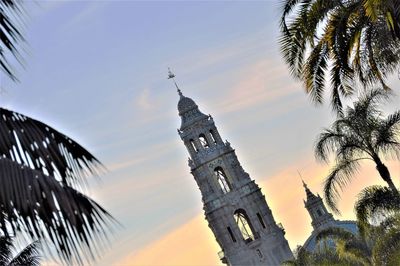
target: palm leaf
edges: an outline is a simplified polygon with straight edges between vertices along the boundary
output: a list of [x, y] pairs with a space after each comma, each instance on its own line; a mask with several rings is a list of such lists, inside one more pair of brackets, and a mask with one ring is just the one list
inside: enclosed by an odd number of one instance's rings
[[[349, 1], [303, 0], [304, 1], [286, 0], [283, 5], [280, 23], [281, 36], [279, 41], [282, 54], [293, 76], [302, 80], [313, 101], [321, 104], [324, 87], [325, 74], [329, 74], [331, 83], [331, 106], [338, 114], [342, 116], [343, 99], [352, 95], [356, 89], [356, 81], [360, 81], [364, 87], [372, 86], [378, 83], [386, 90], [390, 90], [385, 81], [388, 76], [396, 71], [400, 63], [400, 21], [399, 0], [388, 1], [362, 0]], [[318, 58], [324, 58], [322, 67], [318, 67]], [[325, 51], [319, 43], [323, 40], [327, 45]], [[325, 73], [327, 65], [332, 67]]]
[[[400, 256], [400, 212], [396, 212], [398, 213], [389, 218], [383, 222], [383, 227], [382, 225], [378, 228], [381, 233], [379, 238], [378, 238], [374, 248], [373, 255], [374, 265], [396, 265]], [[389, 221], [390, 226], [388, 226], [387, 220], [391, 220]]]
[[360, 158], [356, 159], [348, 159], [339, 161], [330, 172], [324, 183], [324, 193], [327, 205], [336, 213], [341, 213], [336, 206], [338, 198], [340, 198], [340, 193], [343, 189], [350, 181], [353, 177], [353, 174], [358, 171], [359, 165], [359, 161], [365, 158]]
[[12, 242], [10, 238], [4, 236], [0, 236], [0, 265], [7, 265], [12, 255], [12, 251], [11, 249], [13, 246]]
[[376, 218], [380, 215], [397, 211], [400, 211], [400, 198], [399, 193], [387, 187], [377, 186], [371, 186], [364, 189], [359, 193], [357, 201], [355, 205], [355, 209], [359, 226], [361, 232], [365, 232], [365, 230], [369, 223], [370, 219]]
[[81, 263], [80, 249], [85, 249], [89, 252], [85, 255], [93, 255], [92, 249], [95, 250], [98, 246], [97, 241], [104, 240], [106, 229], [112, 221], [112, 217], [100, 205], [76, 190], [57, 181], [53, 177], [45, 175], [41, 172], [19, 164], [6, 158], [0, 158], [0, 206], [0, 214], [1, 230], [5, 236], [21, 231], [36, 239], [49, 239], [56, 247], [66, 261], [76, 260]]
[[40, 257], [38, 251], [38, 243], [37, 241], [32, 243], [27, 246], [12, 259], [8, 264], [10, 266], [22, 266], [26, 265], [33, 266], [39, 266], [40, 264], [40, 260], [39, 262]]
[[325, 239], [331, 239], [335, 241], [336, 245], [336, 249], [340, 257], [347, 258], [350, 260], [356, 261], [364, 265], [370, 264], [370, 262], [367, 258], [371, 256], [371, 250], [365, 241], [358, 236], [342, 228], [336, 227], [331, 227], [324, 229], [317, 234], [316, 239], [318, 241]]
[[399, 136], [400, 122], [400, 110], [388, 116], [385, 120], [380, 123], [379, 128], [376, 135], [374, 146], [379, 151], [387, 153], [393, 153], [396, 157], [400, 159], [400, 143], [398, 140]]
[[7, 54], [10, 53], [19, 61], [21, 62], [22, 60], [18, 47], [20, 42], [25, 41], [18, 27], [19, 26], [14, 17], [20, 17], [23, 13], [21, 1], [5, 0], [0, 0], [0, 70], [4, 72], [7, 76], [13, 80], [17, 80], [13, 68], [7, 59]]
[[96, 174], [101, 165], [95, 157], [80, 145], [65, 135], [45, 124], [37, 120], [28, 117], [19, 113], [0, 108], [0, 156], [4, 157], [43, 172], [49, 175], [60, 179], [65, 184], [79, 186], [85, 183], [85, 177], [89, 174]]

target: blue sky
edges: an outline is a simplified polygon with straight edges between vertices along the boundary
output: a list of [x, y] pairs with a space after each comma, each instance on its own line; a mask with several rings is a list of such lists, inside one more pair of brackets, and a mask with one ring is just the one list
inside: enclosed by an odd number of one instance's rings
[[[311, 104], [300, 83], [292, 79], [280, 56], [277, 43], [278, 35], [279, 1], [204, 2], [188, 1], [161, 1], [147, 2], [125, 1], [40, 1], [29, 6], [26, 33], [26, 68], [18, 70], [20, 82], [16, 84], [6, 80], [2, 81], [8, 92], [0, 98], [1, 105], [46, 122], [81, 143], [96, 155], [109, 170], [99, 181], [95, 180], [87, 193], [104, 205], [125, 226], [115, 234], [110, 248], [99, 261], [100, 265], [119, 264], [121, 258], [131, 257], [202, 214], [201, 196], [187, 166], [187, 153], [176, 131], [180, 123], [176, 107], [178, 97], [173, 85], [167, 78], [167, 67], [171, 67], [184, 94], [194, 99], [204, 113], [212, 113], [223, 139], [228, 139], [236, 150], [243, 166], [257, 182], [261, 184], [277, 220], [284, 223], [292, 249], [310, 233], [309, 219], [302, 202], [303, 192], [296, 170], [300, 170], [316, 192], [321, 191], [322, 177], [329, 168], [316, 164], [312, 154], [313, 143], [320, 129], [329, 125], [332, 115], [328, 104], [317, 108]], [[343, 218], [352, 219], [351, 200], [342, 205], [345, 210]], [[376, 182], [372, 177], [356, 188]], [[400, 174], [400, 164], [394, 163], [394, 173]], [[399, 80], [393, 77], [391, 83], [395, 87], [400, 85]], [[394, 99], [388, 110], [398, 105], [398, 97]], [[273, 185], [283, 185], [279, 182], [287, 183], [286, 191]], [[294, 215], [299, 222], [299, 228], [292, 224]], [[355, 191], [349, 192], [348, 199], [354, 199]], [[212, 259], [216, 258], [216, 254], [206, 254]]]

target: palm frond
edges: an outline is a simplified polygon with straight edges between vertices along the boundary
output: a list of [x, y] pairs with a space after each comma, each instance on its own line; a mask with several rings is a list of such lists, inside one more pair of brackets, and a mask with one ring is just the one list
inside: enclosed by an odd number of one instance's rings
[[13, 244], [10, 238], [4, 236], [0, 236], [0, 265], [7, 265], [10, 260], [10, 259], [12, 256], [12, 250]]
[[320, 134], [319, 135], [315, 145], [314, 153], [317, 159], [326, 162], [328, 161], [328, 154], [335, 151], [339, 146], [345, 136], [339, 132], [335, 132], [335, 131], [328, 129], [326, 129]]
[[38, 266], [40, 265], [39, 246], [39, 242], [35, 241], [27, 246], [12, 259], [8, 264], [10, 266], [21, 266], [25, 265], [34, 266]]
[[395, 225], [390, 228], [379, 237], [375, 245], [372, 257], [375, 265], [396, 265], [400, 256], [400, 221], [399, 217], [400, 217], [399, 213], [393, 217], [395, 217], [396, 221]]
[[336, 250], [341, 258], [345, 258], [356, 263], [363, 265], [367, 265], [371, 264], [370, 260], [367, 258], [371, 257], [372, 250], [365, 241], [357, 235], [342, 228], [336, 227], [330, 227], [323, 230], [317, 234], [316, 240], [318, 241], [330, 239], [335, 241], [336, 245]]
[[400, 198], [399, 193], [387, 187], [377, 186], [371, 186], [364, 189], [359, 193], [358, 198], [355, 205], [355, 210], [359, 226], [361, 232], [365, 232], [366, 226], [368, 228], [369, 220], [375, 218], [380, 215], [390, 213], [396, 211], [400, 211]]
[[[106, 229], [111, 226], [113, 219], [108, 212], [95, 202], [81, 193], [70, 187], [41, 172], [19, 164], [3, 157], [0, 162], [0, 214], [1, 231], [6, 236], [19, 232], [23, 232], [35, 239], [48, 239], [53, 243], [66, 262], [75, 260], [80, 264], [82, 257], [92, 256], [93, 253], [105, 239]], [[81, 254], [80, 249], [87, 253]]]
[[332, 239], [346, 241], [351, 241], [355, 239], [356, 238], [354, 234], [348, 231], [338, 227], [330, 227], [328, 228], [323, 230], [318, 233], [316, 237], [316, 240], [319, 241], [323, 239], [331, 238]]
[[390, 115], [384, 120], [380, 123], [379, 128], [377, 131], [374, 147], [381, 152], [389, 153], [394, 152], [392, 153], [400, 159], [400, 133], [399, 135], [400, 127], [400, 111], [396, 111], [396, 112]]
[[325, 72], [327, 68], [328, 53], [328, 49], [327, 44], [322, 41], [320, 41], [313, 49], [304, 66], [303, 74], [303, 78], [305, 86], [307, 92], [315, 103], [323, 103], [323, 94], [325, 87]]
[[289, 265], [298, 266], [302, 266], [309, 265], [313, 263], [313, 254], [308, 251], [303, 247], [302, 246], [298, 246], [294, 252], [295, 256], [295, 258], [291, 260], [288, 260], [282, 263], [282, 265], [284, 265], [291, 266]]
[[15, 81], [18, 79], [15, 74], [12, 66], [7, 59], [7, 55], [8, 53], [12, 54], [17, 61], [22, 62], [19, 46], [19, 44], [25, 40], [21, 34], [20, 25], [16, 19], [13, 18], [17, 17], [21, 17], [23, 14], [22, 1], [16, 0], [1, 0], [0, 3], [0, 70], [4, 72], [8, 77]]
[[288, 16], [300, 1], [304, 1], [302, 0], [287, 0], [283, 1], [282, 2], [282, 8], [281, 6], [282, 13], [280, 21], [280, 27], [282, 32], [288, 33], [288, 29], [286, 21], [287, 16]]
[[353, 177], [353, 174], [358, 171], [359, 165], [359, 161], [364, 158], [360, 158], [358, 159], [347, 159], [339, 161], [334, 167], [326, 179], [324, 183], [324, 193], [327, 205], [335, 212], [339, 214], [340, 212], [337, 207], [337, 201], [340, 196], [340, 191], [342, 191], [345, 186], [347, 186], [350, 181]]
[[[338, 115], [342, 115], [343, 99], [352, 95], [357, 88], [355, 82], [360, 81], [364, 88], [380, 83], [383, 89], [390, 90], [385, 80], [388, 76], [396, 71], [400, 64], [400, 21], [399, 0], [389, 1], [367, 0], [374, 4], [366, 4], [366, 1], [345, 1], [335, 0], [331, 1], [319, 0], [285, 0], [283, 5], [280, 24], [281, 36], [279, 41], [282, 54], [293, 76], [302, 80], [313, 102], [322, 103], [323, 97], [325, 74], [327, 64], [332, 66], [329, 71], [331, 87], [331, 106]], [[323, 47], [319, 44], [323, 41], [327, 45]]]
[[85, 183], [85, 177], [89, 174], [97, 174], [99, 168], [101, 164], [94, 156], [75, 141], [51, 127], [37, 120], [28, 117], [19, 113], [0, 108], [0, 156], [17, 162], [33, 169], [41, 171], [46, 174], [57, 178], [67, 185], [79, 186]]
[[368, 117], [367, 116], [371, 117], [380, 113], [378, 110], [378, 106], [388, 100], [391, 94], [387, 91], [383, 89], [379, 88], [374, 88], [376, 89], [372, 89], [365, 92], [360, 96], [359, 100], [354, 103], [354, 109], [353, 109], [355, 113], [353, 116], [361, 116], [364, 118]]

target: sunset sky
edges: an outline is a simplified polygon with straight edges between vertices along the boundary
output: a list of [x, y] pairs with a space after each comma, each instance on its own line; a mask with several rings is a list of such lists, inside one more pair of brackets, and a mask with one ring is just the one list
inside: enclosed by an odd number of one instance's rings
[[[177, 110], [178, 95], [172, 83], [167, 78], [167, 68], [171, 67], [184, 94], [196, 101], [202, 111], [213, 116], [222, 138], [230, 141], [244, 168], [261, 187], [277, 222], [281, 222], [286, 230], [286, 236], [292, 249], [303, 243], [311, 232], [310, 218], [304, 207], [305, 194], [297, 170], [314, 193], [322, 193], [322, 181], [330, 166], [316, 162], [313, 155], [313, 147], [317, 134], [331, 123], [333, 116], [328, 103], [322, 106], [313, 105], [303, 90], [301, 83], [292, 79], [279, 53], [278, 38], [279, 0], [267, 1], [216, 2], [176, 1], [141, 2], [131, 1], [39, 1], [28, 6], [26, 24], [25, 69], [18, 68], [19, 84], [2, 78], [0, 86], [6, 90], [0, 97], [1, 105], [45, 122], [79, 142], [101, 160], [109, 171], [98, 180], [94, 179], [87, 193], [109, 210], [122, 225], [111, 238], [109, 247], [95, 265], [217, 265], [219, 248], [204, 219], [200, 193], [187, 165], [187, 152], [177, 133], [180, 122]], [[344, 192], [339, 207], [343, 214], [338, 219], [354, 219], [353, 206], [355, 195], [365, 186], [381, 183], [372, 164], [366, 163], [354, 181]], [[397, 160], [388, 163], [397, 186], [399, 184], [400, 164]], [[396, 95], [385, 111], [393, 111], [400, 106], [400, 99]], [[392, 76], [390, 83], [396, 93], [400, 93], [400, 80]]]

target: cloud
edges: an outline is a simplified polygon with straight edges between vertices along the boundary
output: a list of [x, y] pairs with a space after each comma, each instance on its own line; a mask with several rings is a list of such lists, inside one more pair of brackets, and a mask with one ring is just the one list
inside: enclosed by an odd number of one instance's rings
[[146, 162], [152, 161], [160, 157], [164, 157], [167, 154], [180, 148], [177, 144], [176, 140], [173, 141], [156, 143], [147, 145], [143, 149], [139, 150], [134, 154], [130, 153], [128, 158], [117, 158], [116, 162], [109, 163], [107, 166], [108, 170], [113, 172], [125, 169], [129, 167], [133, 167]]
[[[246, 62], [252, 61], [251, 59], [268, 56], [267, 51], [273, 41], [268, 39], [268, 34], [266, 34], [267, 29], [264, 28], [256, 32], [252, 32], [245, 36], [241, 35], [231, 39], [219, 45], [216, 45], [195, 51], [191, 50], [189, 54], [183, 55], [178, 59], [170, 60], [166, 66], [173, 66], [173, 69], [178, 71], [179, 76], [184, 76], [193, 75], [193, 73], [208, 73], [207, 80], [212, 76], [218, 76], [222, 73], [221, 68], [218, 72], [212, 71], [214, 68], [222, 65], [228, 63], [229, 67], [236, 65], [240, 65]], [[229, 64], [229, 62], [234, 62], [234, 64]]]
[[146, 88], [142, 90], [139, 95], [135, 100], [135, 106], [136, 106], [145, 111], [148, 111], [154, 108], [156, 102], [152, 101], [149, 88]]
[[75, 29], [77, 28], [82, 29], [83, 26], [87, 26], [94, 22], [90, 19], [94, 17], [94, 16], [106, 9], [107, 5], [111, 4], [106, 1], [96, 1], [92, 2], [88, 1], [86, 7], [80, 10], [80, 12], [79, 12], [63, 25], [63, 30]]
[[[259, 104], [266, 105], [266, 104], [278, 101], [284, 97], [298, 92], [298, 85], [293, 83], [285, 84], [285, 86], [274, 86], [276, 83], [286, 76], [286, 68], [278, 64], [273, 60], [267, 58], [259, 61], [238, 71], [235, 76], [241, 77], [234, 87], [230, 89], [229, 97], [224, 101], [222, 103], [220, 107], [224, 113], [239, 111], [250, 107], [253, 108]], [[271, 73], [270, 77], [266, 77], [265, 73]]]

